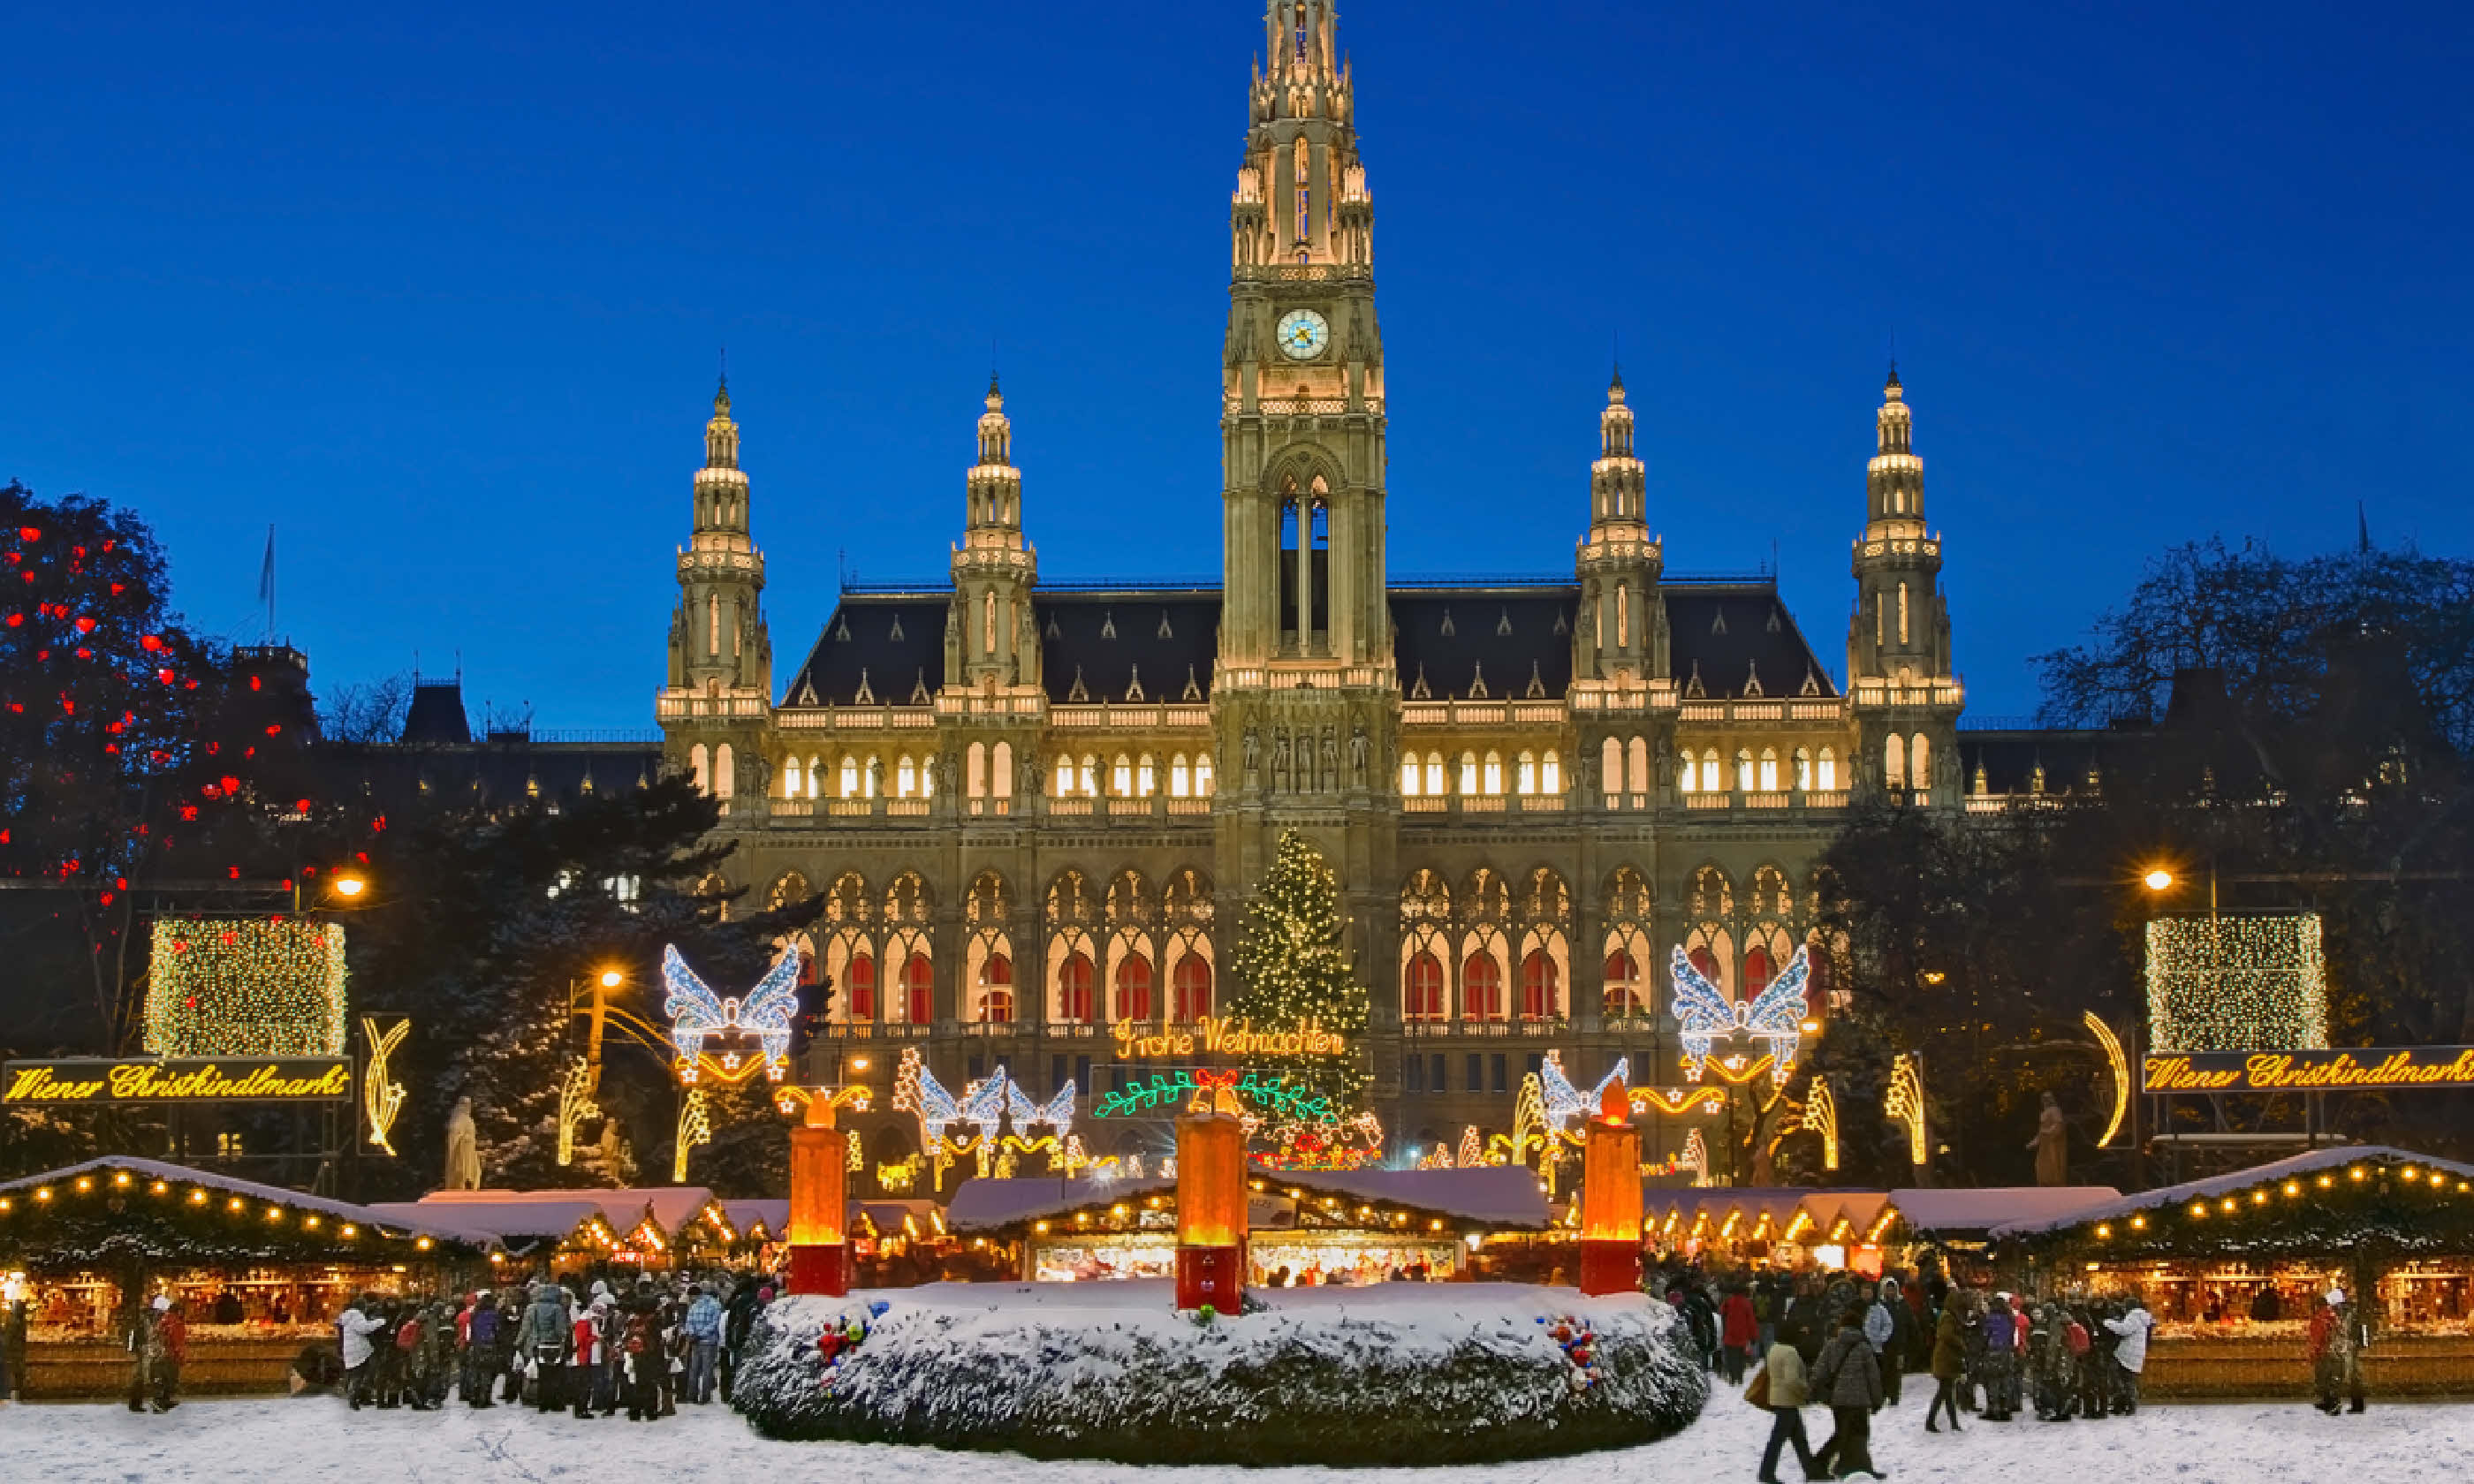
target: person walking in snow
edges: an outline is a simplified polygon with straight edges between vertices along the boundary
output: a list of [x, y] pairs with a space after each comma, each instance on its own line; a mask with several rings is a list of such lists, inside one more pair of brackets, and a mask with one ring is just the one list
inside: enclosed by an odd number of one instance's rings
[[499, 1314], [494, 1293], [480, 1290], [459, 1320], [462, 1360], [461, 1394], [469, 1408], [479, 1409], [494, 1406], [492, 1393], [498, 1374], [503, 1370], [498, 1340]]
[[340, 1354], [345, 1370], [345, 1393], [351, 1409], [357, 1410], [372, 1399], [376, 1345], [385, 1337], [386, 1322], [380, 1314], [375, 1295], [363, 1293], [338, 1316], [336, 1323]]
[[2138, 1408], [2140, 1380], [2153, 1319], [2135, 1292], [2130, 1298], [2124, 1313], [2104, 1320], [2105, 1328], [2117, 1338], [2113, 1359], [2120, 1374], [2114, 1378], [2117, 1397], [2117, 1409], [2121, 1415], [2134, 1415]]
[[1879, 1478], [1869, 1453], [1870, 1421], [1883, 1403], [1881, 1369], [1864, 1330], [1864, 1309], [1849, 1309], [1808, 1375], [1808, 1392], [1831, 1406], [1834, 1424], [1832, 1434], [1816, 1451], [1815, 1459], [1826, 1476]]
[[1742, 1385], [1749, 1350], [1758, 1336], [1758, 1326], [1754, 1304], [1742, 1285], [1730, 1286], [1718, 1309], [1722, 1364], [1729, 1385]]
[[722, 1333], [723, 1312], [720, 1303], [701, 1284], [690, 1288], [691, 1301], [682, 1326], [689, 1347], [686, 1396], [691, 1402], [708, 1403], [713, 1400], [716, 1364]]
[[2022, 1316], [2014, 1311], [2010, 1294], [1998, 1291], [1993, 1297], [1982, 1325], [1984, 1347], [1982, 1372], [1985, 1390], [1984, 1422], [2002, 1422], [2013, 1419], [2019, 1407], [2019, 1331]]
[[1895, 1279], [1883, 1279], [1877, 1288], [1873, 1303], [1863, 1310], [1863, 1331], [1880, 1366], [1885, 1404], [1895, 1404], [1901, 1400], [1901, 1379], [1903, 1361], [1912, 1337], [1913, 1322]]
[[1806, 1480], [1826, 1478], [1809, 1446], [1801, 1411], [1809, 1397], [1805, 1360], [1792, 1340], [1783, 1331], [1764, 1353], [1763, 1371], [1767, 1377], [1767, 1408], [1773, 1415], [1773, 1424], [1763, 1451], [1758, 1475], [1758, 1484], [1782, 1484], [1777, 1472], [1783, 1448], [1791, 1443]]
[[2341, 1413], [2340, 1393], [2349, 1397], [2351, 1413], [2365, 1411], [2365, 1396], [2359, 1352], [2367, 1342], [2367, 1330], [2341, 1288], [2332, 1288], [2313, 1314], [2309, 1333], [2318, 1409], [2332, 1417]]
[[1929, 1367], [1936, 1388], [1928, 1406], [1926, 1431], [1937, 1433], [1936, 1416], [1946, 1409], [1953, 1432], [1962, 1431], [1955, 1393], [1963, 1372], [1965, 1353], [1962, 1332], [1966, 1327], [1961, 1314], [1962, 1297], [1956, 1289], [1946, 1293], [1934, 1329]]

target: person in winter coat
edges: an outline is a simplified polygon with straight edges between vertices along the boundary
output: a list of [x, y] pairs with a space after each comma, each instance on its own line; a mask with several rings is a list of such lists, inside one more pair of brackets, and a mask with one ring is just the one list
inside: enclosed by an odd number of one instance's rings
[[1870, 1420], [1884, 1401], [1880, 1365], [1863, 1329], [1863, 1309], [1849, 1309], [1808, 1375], [1808, 1393], [1831, 1407], [1834, 1424], [1832, 1434], [1814, 1455], [1825, 1475], [1843, 1479], [1855, 1476], [1879, 1477], [1869, 1454]]
[[2066, 1335], [2067, 1319], [2058, 1304], [2047, 1304], [2034, 1309], [2029, 1336], [2028, 1371], [2033, 1386], [2036, 1412], [2040, 1419], [2050, 1422], [2070, 1420], [2075, 1405], [2075, 1364]]
[[345, 1389], [350, 1408], [357, 1410], [370, 1400], [375, 1378], [376, 1336], [383, 1339], [387, 1322], [380, 1316], [376, 1296], [363, 1294], [338, 1316], [336, 1323], [340, 1353], [345, 1370]]
[[1758, 1321], [1753, 1302], [1740, 1286], [1729, 1290], [1719, 1305], [1720, 1340], [1723, 1370], [1730, 1385], [1742, 1385], [1748, 1352], [1758, 1335]]
[[1981, 1327], [1985, 1349], [1981, 1367], [1986, 1395], [1983, 1421], [2006, 1422], [2016, 1415], [2020, 1402], [2019, 1333], [2022, 1317], [2013, 1310], [2011, 1295], [1998, 1292], [1993, 1298]]
[[1895, 1279], [1884, 1279], [1879, 1285], [1873, 1303], [1863, 1310], [1863, 1331], [1880, 1369], [1885, 1403], [1894, 1405], [1900, 1400], [1902, 1364], [1911, 1339], [1913, 1322]]
[[598, 1405], [607, 1416], [615, 1411], [615, 1393], [607, 1392], [611, 1345], [610, 1321], [612, 1303], [605, 1286], [597, 1282], [587, 1306], [572, 1319], [572, 1374], [570, 1378], [575, 1418], [588, 1419]]
[[462, 1351], [461, 1391], [466, 1403], [473, 1409], [493, 1407], [492, 1391], [497, 1377], [502, 1370], [498, 1331], [499, 1314], [494, 1293], [481, 1291], [465, 1313], [460, 1324]]
[[681, 1327], [689, 1346], [686, 1396], [691, 1402], [704, 1403], [712, 1401], [723, 1324], [723, 1306], [702, 1284], [690, 1288], [691, 1301]]
[[1935, 1328], [1928, 1367], [1937, 1386], [1928, 1407], [1926, 1431], [1937, 1433], [1936, 1417], [1946, 1409], [1953, 1433], [1961, 1430], [1955, 1394], [1965, 1360], [1959, 1295], [1954, 1291], [1946, 1294]]
[[516, 1334], [515, 1351], [518, 1365], [528, 1365], [535, 1371], [536, 1409], [545, 1414], [562, 1406], [571, 1386], [568, 1373], [574, 1343], [571, 1327], [562, 1290], [548, 1283], [536, 1285]]
[[180, 1369], [186, 1356], [185, 1325], [180, 1301], [158, 1294], [140, 1314], [133, 1328], [132, 1343], [133, 1364], [128, 1403], [131, 1411], [142, 1411], [148, 1402], [157, 1413], [167, 1412], [177, 1405]]
[[1762, 1455], [1758, 1475], [1758, 1484], [1782, 1484], [1776, 1472], [1783, 1447], [1791, 1443], [1806, 1480], [1826, 1478], [1809, 1446], [1801, 1411], [1809, 1397], [1805, 1361], [1793, 1343], [1782, 1336], [1764, 1353], [1763, 1369], [1768, 1378], [1768, 1408], [1773, 1416], [1773, 1425]]
[[2153, 1319], [2134, 1293], [2124, 1314], [2104, 1320], [2105, 1328], [2118, 1338], [2113, 1359], [2120, 1374], [2115, 1379], [2119, 1400], [2119, 1411], [2124, 1415], [2136, 1414], [2139, 1398], [2139, 1382]]
[[2332, 1288], [2312, 1317], [2309, 1334], [2317, 1398], [2316, 1406], [2330, 1416], [2341, 1414], [2340, 1392], [2350, 1397], [2350, 1411], [2360, 1413], [2365, 1410], [2365, 1395], [2359, 1352], [2367, 1342], [2367, 1330], [2341, 1289]]

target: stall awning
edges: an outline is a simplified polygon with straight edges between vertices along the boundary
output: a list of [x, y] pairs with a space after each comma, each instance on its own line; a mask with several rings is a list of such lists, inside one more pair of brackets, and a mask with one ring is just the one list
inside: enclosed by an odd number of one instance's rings
[[1889, 1192], [1888, 1204], [1900, 1224], [1910, 1233], [1925, 1236], [1981, 1236], [2008, 1224], [2048, 1219], [2121, 1198], [2120, 1190], [2109, 1186], [2030, 1186], [1951, 1189], [1929, 1188], [1896, 1189]]
[[2259, 1195], [2293, 1185], [2295, 1197], [2321, 1187], [2316, 1184], [2322, 1174], [2350, 1185], [2354, 1168], [2413, 1174], [2408, 1183], [2430, 1192], [2469, 1193], [2465, 1187], [2474, 1186], [2474, 1166], [2439, 1160], [2389, 1146], [2342, 1146], [2316, 1150], [2230, 1173], [2086, 1204], [2069, 1211], [2020, 1219], [1996, 1228], [1989, 1233], [1996, 1239], [2031, 1239], [2067, 1234], [2128, 1220], [2188, 1211], [2195, 1204], [2211, 1204], [2221, 1216], [2221, 1202], [2240, 1197], [2260, 1206]]
[[419, 1254], [478, 1255], [504, 1246], [498, 1235], [489, 1228], [377, 1206], [361, 1206], [156, 1160], [112, 1156], [0, 1184], [0, 1233], [8, 1230], [6, 1218], [23, 1211], [69, 1212], [87, 1200], [122, 1201], [119, 1213], [107, 1209], [96, 1219], [107, 1221], [147, 1209], [128, 1203], [157, 1201], [218, 1209], [231, 1219], [320, 1233], [304, 1241], [336, 1243], [336, 1259], [367, 1251], [372, 1257], [380, 1255], [370, 1243], [388, 1244], [387, 1257], [399, 1261], [404, 1246]]
[[[1474, 1167], [1422, 1170], [1255, 1171], [1249, 1183], [1263, 1192], [1298, 1192], [1302, 1202], [1315, 1198], [1414, 1213], [1421, 1221], [1443, 1221], [1465, 1231], [1543, 1231], [1551, 1224], [1547, 1204], [1534, 1172], [1516, 1167]], [[970, 1179], [958, 1185], [946, 1215], [957, 1233], [993, 1233], [1088, 1211], [1175, 1196], [1175, 1177], [1153, 1177], [1109, 1181], [1055, 1178]]]

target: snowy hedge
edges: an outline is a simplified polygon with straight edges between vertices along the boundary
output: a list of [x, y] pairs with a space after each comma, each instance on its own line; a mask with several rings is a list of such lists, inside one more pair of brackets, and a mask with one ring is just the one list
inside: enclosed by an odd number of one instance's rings
[[[1639, 1296], [1583, 1300], [1570, 1290], [1497, 1284], [1273, 1291], [1268, 1311], [1201, 1326], [1175, 1312], [1166, 1283], [941, 1284], [843, 1300], [787, 1299], [765, 1311], [732, 1398], [760, 1432], [775, 1438], [882, 1441], [1141, 1463], [1424, 1465], [1542, 1457], [1649, 1442], [1688, 1425], [1708, 1400], [1708, 1376], [1685, 1352], [1679, 1322], [1665, 1305]], [[850, 1330], [854, 1318], [870, 1324], [867, 1336], [827, 1362], [819, 1337]], [[870, 1319], [870, 1299], [888, 1305]]]

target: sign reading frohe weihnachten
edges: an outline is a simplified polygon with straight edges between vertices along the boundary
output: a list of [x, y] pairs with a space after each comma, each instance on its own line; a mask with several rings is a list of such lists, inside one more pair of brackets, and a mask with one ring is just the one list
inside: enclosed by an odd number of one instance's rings
[[10, 1062], [0, 1068], [0, 1106], [206, 1103], [252, 1101], [306, 1102], [349, 1099], [352, 1090], [350, 1064], [343, 1058], [126, 1059], [85, 1059]]
[[2271, 1051], [2154, 1054], [2145, 1058], [2143, 1089], [2150, 1093], [2474, 1088], [2474, 1046], [2365, 1047]]
[[1204, 1017], [1190, 1030], [1185, 1027], [1159, 1028], [1125, 1019], [1111, 1026], [1119, 1060], [1140, 1060], [1212, 1054], [1235, 1057], [1256, 1056], [1344, 1055], [1349, 1050], [1345, 1036], [1323, 1030], [1316, 1020], [1287, 1029], [1256, 1031], [1249, 1021]]

